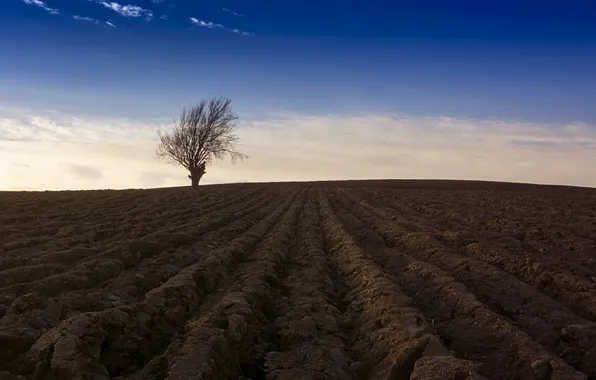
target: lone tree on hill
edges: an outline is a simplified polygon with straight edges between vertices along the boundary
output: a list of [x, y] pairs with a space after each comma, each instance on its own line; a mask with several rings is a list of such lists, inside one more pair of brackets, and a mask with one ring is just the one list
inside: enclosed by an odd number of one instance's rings
[[167, 160], [176, 165], [182, 166], [188, 170], [192, 188], [198, 188], [200, 180], [206, 172], [205, 167], [215, 159], [223, 159], [226, 155], [230, 156], [233, 163], [248, 157], [235, 150], [235, 145], [240, 139], [234, 134], [236, 127], [234, 122], [239, 118], [231, 109], [231, 100], [226, 98], [218, 97], [208, 101], [204, 100], [189, 108], [184, 107], [181, 112], [180, 119], [174, 121], [174, 127], [171, 133], [158, 131], [160, 141], [157, 151], [157, 156]]

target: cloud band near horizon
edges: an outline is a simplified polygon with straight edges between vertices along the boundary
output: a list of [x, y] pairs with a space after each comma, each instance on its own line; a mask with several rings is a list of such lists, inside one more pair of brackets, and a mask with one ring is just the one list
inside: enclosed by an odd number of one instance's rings
[[[483, 120], [441, 117], [416, 117], [394, 114], [381, 114], [312, 116], [285, 113], [255, 121], [239, 123], [238, 134], [243, 142], [237, 148], [250, 156], [249, 160], [233, 165], [228, 161], [215, 162], [204, 179], [204, 183], [382, 178], [467, 179], [596, 186], [596, 179], [589, 174], [596, 165], [596, 127], [587, 124], [549, 125], [500, 120]], [[75, 117], [54, 112], [42, 114], [29, 111], [3, 108], [6, 117], [0, 119], [0, 171], [6, 173], [0, 180], [0, 190], [26, 190], [154, 187], [188, 185], [185, 170], [156, 160], [157, 130], [167, 128], [167, 124], [147, 123], [131, 120], [98, 120]]]

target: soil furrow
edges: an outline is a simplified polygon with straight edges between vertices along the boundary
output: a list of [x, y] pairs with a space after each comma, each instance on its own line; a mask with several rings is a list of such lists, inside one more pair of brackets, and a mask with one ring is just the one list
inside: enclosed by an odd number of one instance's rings
[[243, 235], [235, 239], [227, 246], [204, 255], [205, 261], [187, 267], [158, 287], [148, 292], [142, 302], [117, 307], [97, 312], [83, 313], [64, 321], [41, 336], [22, 359], [15, 364], [16, 372], [26, 374], [35, 369], [32, 375], [32, 379], [40, 379], [52, 372], [60, 377], [70, 377], [76, 374], [106, 379], [135, 370], [167, 347], [171, 338], [198, 306], [207, 294], [212, 292], [221, 278], [220, 273], [226, 270], [226, 257], [228, 263], [251, 249], [277, 221], [293, 201], [295, 194], [289, 196], [282, 204]]
[[[97, 223], [87, 223], [78, 225], [70, 223], [55, 234], [67, 242], [63, 248], [56, 244], [61, 239], [54, 239], [50, 248], [54, 251], [67, 248], [75, 244], [79, 247], [84, 244], [91, 246], [98, 250], [120, 241], [124, 238], [128, 238], [127, 232], [132, 230], [134, 227], [124, 216], [112, 222], [107, 222], [108, 228], [97, 229]], [[175, 225], [166, 228], [162, 226], [171, 224], [167, 219], [157, 218], [153, 214], [152, 218], [158, 230], [163, 233], [176, 232], [192, 229], [212, 216], [224, 213], [240, 205], [247, 207], [251, 204], [267, 199], [267, 194], [262, 193], [255, 197], [250, 197], [257, 192], [252, 192], [247, 196], [225, 198], [205, 205], [201, 201], [195, 204], [191, 202], [189, 206], [192, 212], [188, 219], [195, 219], [196, 215], [200, 215], [196, 221], [189, 222], [179, 214], [175, 220]], [[47, 257], [47, 249], [37, 249], [33, 253], [31, 248], [27, 250], [7, 251], [0, 255], [0, 270], [6, 270], [17, 267], [46, 263]], [[156, 231], [148, 223], [143, 223], [142, 233], [149, 235]], [[62, 257], [62, 263], [71, 263], [71, 256]], [[72, 236], [74, 232], [79, 235]]]
[[[460, 229], [465, 232], [450, 236], [446, 233], [434, 232], [441, 241], [461, 254], [487, 263], [499, 269], [516, 277], [525, 283], [533, 286], [575, 312], [581, 317], [596, 322], [596, 277], [592, 279], [562, 269], [557, 263], [545, 258], [527, 254], [518, 255], [499, 247], [497, 243], [486, 244], [481, 237], [466, 229]], [[436, 229], [427, 226], [423, 229], [429, 231], [436, 231]], [[394, 218], [400, 219], [400, 215], [393, 215]]]
[[[6, 314], [0, 321], [1, 341], [10, 340], [14, 345], [18, 344], [18, 349], [13, 348], [8, 352], [0, 348], [0, 362], [7, 362], [26, 350], [44, 332], [53, 327], [65, 318], [70, 318], [82, 312], [97, 311], [139, 302], [144, 293], [158, 286], [181, 270], [197, 261], [207, 249], [213, 249], [220, 245], [222, 241], [230, 241], [236, 236], [243, 233], [277, 207], [284, 199], [280, 198], [277, 202], [270, 202], [268, 207], [258, 208], [245, 215], [245, 210], [231, 215], [235, 221], [218, 231], [211, 231], [193, 246], [175, 251], [169, 249], [157, 255], [140, 261], [138, 265], [122, 272], [119, 276], [100, 285], [94, 290], [77, 290], [70, 292], [64, 292], [57, 297], [49, 298], [42, 297], [39, 293], [30, 293], [17, 298], [8, 309]], [[0, 370], [5, 367], [0, 363]]]
[[[228, 211], [214, 218], [207, 219], [202, 223], [193, 228], [189, 234], [185, 230], [175, 234], [157, 233], [150, 235], [143, 239], [135, 239], [122, 242], [113, 247], [98, 253], [89, 255], [81, 255], [79, 251], [71, 251], [66, 258], [59, 255], [53, 255], [48, 259], [55, 260], [59, 259], [76, 265], [65, 272], [55, 274], [35, 281], [19, 283], [0, 288], [0, 292], [15, 297], [32, 292], [36, 292], [45, 297], [57, 295], [61, 292], [92, 287], [111, 278], [120, 271], [105, 273], [105, 276], [97, 278], [91, 275], [95, 273], [88, 268], [96, 262], [120, 263], [120, 270], [136, 266], [139, 262], [163, 251], [190, 244], [198, 239], [203, 235], [236, 219], [260, 209], [271, 201], [266, 198], [261, 198], [257, 203], [245, 206], [236, 212]], [[8, 299], [2, 299], [0, 303], [6, 303]]]
[[[274, 290], [280, 283], [279, 274], [287, 259], [289, 242], [294, 232], [297, 218], [304, 203], [305, 193], [295, 199], [289, 209], [258, 245], [252, 253], [243, 258], [225, 257], [223, 265], [219, 264], [218, 283], [221, 290], [208, 304], [201, 308], [195, 317], [186, 322], [184, 332], [168, 348], [162, 356], [164, 378], [171, 380], [178, 379], [212, 379], [245, 377], [250, 378], [259, 378], [264, 375], [264, 355], [275, 343], [274, 330], [270, 328], [273, 316]], [[246, 261], [241, 265], [229, 265], [236, 260]], [[144, 378], [148, 374], [135, 374]], [[213, 257], [215, 262], [223, 259]]]
[[[491, 311], [484, 305], [463, 285], [434, 265], [410, 257], [403, 252], [387, 247], [382, 238], [372, 231], [365, 221], [342, 209], [336, 210], [347, 230], [354, 235], [362, 246], [367, 247], [372, 260], [382, 266], [395, 283], [399, 283], [432, 323], [447, 347], [456, 353], [458, 357], [481, 363], [478, 372], [490, 379], [534, 378], [546, 367], [549, 377], [537, 377], [541, 379], [586, 379], [587, 375], [577, 371], [555, 355], [549, 353], [524, 332], [511, 324], [501, 316]], [[507, 367], [503, 368], [503, 363], [508, 363]]]
[[283, 295], [278, 302], [275, 326], [278, 332], [278, 351], [268, 352], [266, 363], [268, 378], [272, 380], [293, 379], [348, 380], [357, 378], [357, 371], [360, 363], [354, 361], [346, 346], [347, 336], [342, 330], [342, 317], [336, 305], [335, 286], [332, 280], [331, 265], [325, 252], [318, 207], [313, 189], [299, 219], [294, 249], [291, 253], [286, 269]]
[[[51, 236], [43, 236], [35, 235], [36, 240], [43, 239], [38, 244], [34, 241], [30, 239], [31, 234], [23, 235], [23, 239], [19, 240], [13, 240], [9, 245], [5, 244], [6, 252], [0, 258], [4, 258], [12, 250], [18, 249], [21, 255], [24, 247], [28, 251], [37, 251], [42, 253], [49, 248], [54, 248], [60, 243], [60, 239], [54, 239], [59, 236], [65, 243], [70, 244], [80, 241], [99, 241], [104, 237], [102, 233], [98, 235], [96, 229], [98, 221], [108, 222], [117, 221], [121, 222], [129, 220], [127, 215], [121, 215], [116, 212], [108, 214], [107, 217], [90, 210], [81, 210], [75, 214], [69, 214], [65, 219], [65, 223], [61, 223], [62, 215], [55, 215], [47, 220], [37, 220], [36, 223], [44, 226], [46, 231], [50, 232]], [[184, 212], [189, 209], [200, 209], [208, 199], [207, 197], [194, 199], [194, 202], [188, 202], [188, 208], [181, 210], [172, 210], [172, 204], [164, 201], [146, 206], [147, 202], [141, 202], [139, 198], [136, 203], [145, 205], [145, 208], [133, 207], [137, 205], [127, 205], [126, 211], [134, 210], [136, 217], [141, 217], [145, 214], [152, 220], [156, 220], [155, 216], [158, 215], [166, 220], [169, 212], [174, 218], [178, 219], [180, 213]], [[47, 247], [42, 244], [46, 242], [50, 242]], [[144, 228], [149, 228], [148, 223], [145, 223]], [[95, 220], [95, 223], [89, 223], [89, 220]], [[61, 209], [67, 206], [62, 204]], [[18, 226], [12, 227], [18, 230]], [[51, 225], [53, 228], [46, 228]]]
[[331, 254], [345, 277], [350, 290], [346, 297], [349, 303], [348, 312], [353, 315], [357, 340], [355, 348], [364, 362], [367, 379], [455, 379], [476, 376], [474, 363], [451, 356], [434, 332], [432, 326], [415, 306], [413, 300], [404, 293], [400, 288], [369, 256], [366, 252], [360, 249], [334, 213], [326, 198], [322, 198], [320, 207], [323, 220], [326, 239], [331, 243]]
[[523, 330], [544, 347], [554, 354], [562, 358], [575, 368], [592, 376], [596, 376], [596, 350], [590, 348], [596, 346], [596, 325], [576, 315], [569, 309], [527, 284], [520, 281], [515, 277], [482, 261], [463, 256], [444, 246], [434, 238], [432, 233], [405, 228], [398, 222], [401, 218], [397, 219], [380, 211], [374, 213], [368, 211], [362, 203], [348, 195], [350, 202], [342, 202], [344, 207], [358, 214], [361, 220], [365, 221], [384, 241], [390, 247], [397, 248], [411, 256], [434, 265], [438, 267], [467, 287], [479, 300], [493, 311], [504, 316], [511, 322]]
[[[397, 200], [381, 196], [376, 199], [386, 206], [393, 208], [399, 214], [404, 214], [426, 224], [438, 225], [460, 231], [468, 231], [479, 241], [486, 241], [518, 255], [530, 256], [546, 265], [560, 268], [590, 283], [596, 269], [596, 248], [593, 244], [596, 237], [596, 220], [594, 213], [583, 215], [575, 210], [573, 216], [563, 208], [546, 207], [529, 210], [529, 215], [521, 215], [515, 212], [516, 208], [512, 206], [502, 206], [494, 211], [494, 199], [486, 198], [477, 205], [471, 205], [467, 196], [460, 202], [460, 206], [455, 208], [452, 202], [445, 201], [441, 204], [430, 207], [420, 198], [403, 197]], [[511, 203], [520, 207], [529, 200], [510, 193]], [[459, 208], [467, 210], [465, 214], [455, 211]], [[364, 191], [362, 194], [369, 202], [370, 198]], [[570, 254], [574, 255], [574, 260], [568, 260]], [[568, 219], [566, 223], [561, 222], [562, 218]]]

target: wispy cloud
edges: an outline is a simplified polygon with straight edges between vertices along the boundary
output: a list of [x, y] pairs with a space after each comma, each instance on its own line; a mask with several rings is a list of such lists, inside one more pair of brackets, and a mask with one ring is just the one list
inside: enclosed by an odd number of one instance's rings
[[[157, 129], [166, 127], [158, 123], [148, 124], [122, 119], [101, 119], [77, 117], [53, 111], [44, 112], [25, 108], [5, 107], [0, 106], [0, 182], [0, 190], [15, 190], [64, 189], [119, 188], [149, 186], [175, 186], [187, 183], [186, 174], [179, 169], [162, 163], [155, 159], [156, 135]], [[153, 173], [157, 179], [151, 181], [146, 173]]]
[[33, 5], [39, 7], [52, 14], [58, 14], [60, 13], [58, 9], [52, 8], [46, 5], [43, 1], [39, 0], [23, 0], [24, 3], [28, 5]]
[[253, 35], [254, 34], [248, 32], [242, 31], [238, 29], [234, 29], [228, 28], [221, 24], [200, 20], [196, 18], [190, 16], [189, 20], [194, 24], [201, 27], [204, 27], [212, 29], [217, 28], [225, 30], [231, 32], [247, 36]]
[[160, 15], [160, 19], [167, 20], [168, 20], [168, 16], [166, 15], [162, 15], [161, 17]]
[[242, 31], [238, 29], [227, 29], [230, 31], [239, 34], [247, 36], [252, 36], [255, 34], [248, 32]]
[[[237, 149], [251, 156], [249, 160], [233, 166], [229, 161], [215, 162], [205, 178], [205, 183], [257, 181], [387, 178], [440, 178], [494, 180], [596, 186], [596, 177], [591, 175], [596, 164], [596, 126], [579, 123], [555, 125], [536, 124], [504, 120], [482, 120], [441, 117], [414, 117], [405, 115], [381, 114], [313, 116], [302, 114], [282, 114], [239, 125], [238, 133], [241, 141]], [[0, 173], [0, 189], [38, 189], [91, 188], [99, 182], [89, 181], [63, 167], [74, 163], [94, 168], [102, 174], [101, 187], [116, 188], [188, 185], [184, 170], [156, 161], [157, 130], [169, 127], [163, 124], [138, 122], [129, 120], [84, 118], [22, 109], [12, 111], [0, 108]]]
[[[596, 179], [587, 178], [592, 166], [596, 166], [596, 127], [580, 123], [565, 125], [546, 125], [504, 120], [482, 120], [442, 117], [417, 117], [388, 114], [376, 114], [345, 116], [312, 116], [294, 114], [252, 123], [241, 131], [246, 148], [254, 157], [245, 169], [249, 173], [260, 165], [269, 165], [270, 175], [284, 180], [297, 179], [384, 178], [458, 178], [586, 185], [596, 186]], [[267, 162], [278, 157], [274, 168]], [[285, 175], [283, 169], [286, 165], [291, 170]]]
[[83, 118], [53, 111], [37, 112], [27, 108], [5, 107], [0, 106], [0, 132], [0, 141], [33, 141], [38, 142], [67, 141], [77, 143], [110, 140], [126, 139], [133, 138], [136, 134], [139, 139], [149, 138], [160, 125], [154, 125], [147, 127], [129, 120], [106, 118], [100, 122], [87, 118]]
[[153, 17], [153, 11], [134, 5], [122, 5], [118, 3], [114, 2], [110, 2], [99, 0], [95, 0], [95, 2], [103, 6], [116, 12], [124, 17], [134, 18], [143, 17], [147, 20], [151, 20]]
[[76, 20], [91, 22], [97, 24], [99, 24], [99, 21], [93, 18], [89, 17], [84, 17], [79, 15], [75, 15], [72, 17]]
[[106, 24], [111, 27], [116, 28], [116, 26], [112, 23], [108, 21], [107, 20]]
[[151, 0], [151, 2], [155, 4], [159, 4], [164, 2], [164, 0]]
[[224, 8], [226, 7], [222, 8], [222, 11], [229, 13], [237, 17], [244, 17], [244, 15], [228, 8]]
[[225, 27], [223, 25], [211, 22], [206, 22], [192, 17], [190, 18], [189, 18], [191, 22], [197, 25], [202, 27], [213, 28], [221, 28], [225, 29]]

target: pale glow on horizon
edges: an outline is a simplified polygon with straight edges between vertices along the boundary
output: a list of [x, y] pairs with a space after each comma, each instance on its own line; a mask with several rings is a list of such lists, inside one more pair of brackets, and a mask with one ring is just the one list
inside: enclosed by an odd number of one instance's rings
[[[312, 116], [296, 114], [280, 114], [263, 120], [240, 124], [238, 133], [242, 140], [239, 150], [250, 156], [249, 160], [232, 165], [229, 161], [217, 162], [208, 168], [202, 183], [390, 178], [467, 179], [596, 186], [592, 168], [596, 167], [596, 128], [582, 123], [551, 126], [518, 122], [377, 114], [350, 116]], [[39, 190], [148, 188], [190, 185], [185, 170], [156, 159], [157, 130], [167, 126], [130, 120], [97, 120], [73, 117], [55, 112], [38, 114], [23, 110], [1, 108], [6, 117], [0, 117], [0, 190]]]

